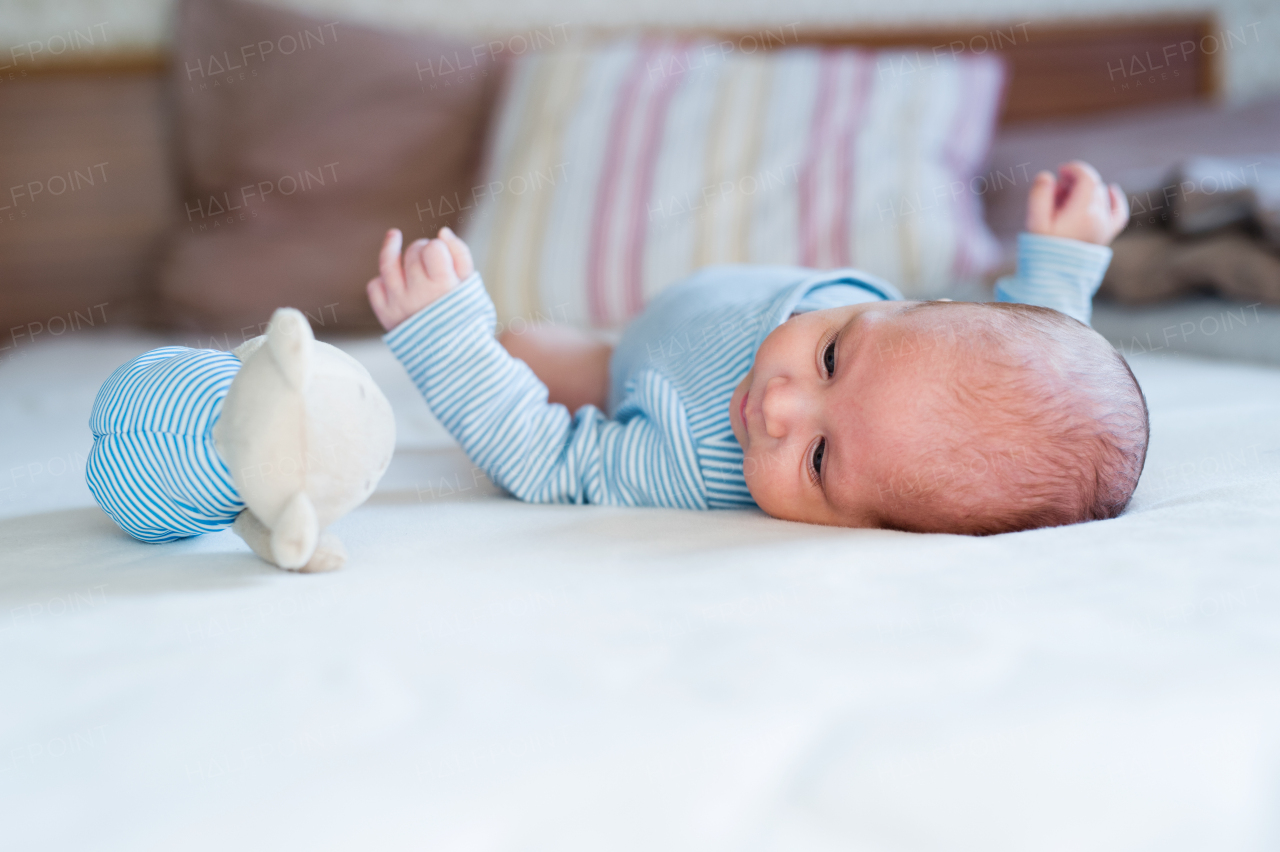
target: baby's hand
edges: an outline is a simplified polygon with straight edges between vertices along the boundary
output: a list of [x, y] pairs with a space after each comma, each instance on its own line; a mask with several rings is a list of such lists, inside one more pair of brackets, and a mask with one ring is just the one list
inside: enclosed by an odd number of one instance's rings
[[1118, 184], [1105, 185], [1095, 168], [1087, 163], [1078, 160], [1060, 165], [1057, 178], [1050, 171], [1041, 171], [1036, 175], [1028, 200], [1027, 229], [1030, 233], [1068, 238], [1107, 246], [1125, 226], [1129, 217], [1127, 201]]
[[380, 275], [367, 283], [367, 293], [374, 312], [383, 327], [389, 331], [448, 292], [462, 280], [471, 275], [474, 269], [469, 249], [448, 227], [440, 229], [438, 239], [418, 239], [404, 253], [403, 264], [401, 260], [402, 233], [397, 229], [388, 230], [379, 257]]

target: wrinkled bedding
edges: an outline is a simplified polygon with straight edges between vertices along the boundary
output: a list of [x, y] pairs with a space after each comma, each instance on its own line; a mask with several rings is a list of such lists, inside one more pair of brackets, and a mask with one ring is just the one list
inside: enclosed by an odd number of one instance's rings
[[128, 540], [92, 503], [82, 477], [91, 395], [114, 366], [161, 341], [137, 335], [83, 333], [0, 361], [0, 804], [5, 849], [628, 850], [1268, 850], [1280, 845], [1280, 416], [1280, 369], [1152, 351], [1130, 355], [1151, 404], [1153, 436], [1147, 469], [1130, 512], [1117, 520], [982, 539], [820, 528], [775, 521], [755, 512], [702, 513], [519, 504], [497, 492], [439, 429], [395, 363], [376, 341], [344, 342], [387, 390], [397, 411], [401, 448], [375, 497], [336, 526], [353, 559], [334, 575], [292, 576], [259, 562], [231, 532], [156, 547]]

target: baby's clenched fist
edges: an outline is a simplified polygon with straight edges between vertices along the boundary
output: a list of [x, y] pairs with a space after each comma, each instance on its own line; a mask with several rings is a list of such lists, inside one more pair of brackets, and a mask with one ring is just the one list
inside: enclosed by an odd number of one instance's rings
[[1072, 239], [1106, 246], [1124, 229], [1129, 217], [1128, 204], [1119, 186], [1113, 183], [1108, 186], [1090, 164], [1078, 160], [1060, 165], [1057, 176], [1047, 170], [1037, 173], [1028, 198], [1027, 230], [1031, 233]]
[[468, 246], [446, 226], [440, 230], [437, 239], [420, 239], [411, 244], [401, 257], [403, 235], [397, 228], [389, 230], [382, 246], [379, 259], [380, 274], [367, 283], [367, 293], [375, 315], [386, 330], [390, 331], [402, 322], [446, 294], [463, 279], [471, 275], [474, 267]]

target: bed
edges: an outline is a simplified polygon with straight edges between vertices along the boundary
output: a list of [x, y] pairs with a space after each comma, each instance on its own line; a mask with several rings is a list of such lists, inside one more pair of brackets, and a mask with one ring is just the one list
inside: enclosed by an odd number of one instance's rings
[[1150, 401], [1154, 441], [1132, 508], [1117, 520], [982, 539], [819, 528], [776, 521], [755, 512], [691, 512], [521, 505], [487, 484], [435, 423], [398, 365], [375, 339], [344, 341], [390, 394], [401, 441], [393, 466], [371, 501], [338, 524], [353, 561], [335, 575], [289, 575], [258, 561], [230, 531], [157, 547], [129, 540], [94, 506], [82, 480], [90, 397], [114, 365], [164, 339], [98, 329], [28, 350], [1, 370], [0, 637], [5, 665], [0, 785], [6, 849], [699, 849], [1267, 850], [1280, 839], [1280, 579], [1275, 572], [1280, 525], [1280, 368], [1157, 352], [1130, 356]]
[[[161, 59], [135, 56], [93, 71], [46, 69], [0, 94], [0, 141], [23, 157], [0, 158], [3, 176], [54, 162], [111, 163], [111, 183], [85, 203], [42, 199], [43, 212], [0, 232], [0, 305], [18, 328], [33, 320], [51, 332], [36, 340], [0, 339], [0, 786], [0, 845], [19, 850], [329, 849], [412, 850], [1075, 850], [1273, 850], [1280, 839], [1280, 446], [1280, 308], [1194, 300], [1141, 310], [1098, 304], [1094, 324], [1127, 355], [1150, 401], [1153, 440], [1131, 509], [1116, 520], [984, 538], [833, 529], [779, 522], [754, 511], [705, 513], [518, 504], [487, 481], [436, 422], [398, 364], [376, 338], [317, 330], [364, 363], [391, 399], [399, 429], [396, 458], [372, 499], [336, 525], [352, 561], [333, 575], [291, 575], [261, 562], [230, 531], [160, 546], [129, 540], [96, 506], [84, 483], [90, 403], [108, 373], [135, 354], [170, 343], [231, 348], [238, 339], [136, 330], [175, 196]], [[1202, 99], [1216, 90], [1216, 59], [1197, 52], [1176, 85], [1127, 89], [1096, 84], [1109, 58], [1211, 35], [1210, 19], [1037, 28], [1034, 50], [1011, 28], [1008, 120], [1033, 121], [1109, 108]], [[810, 42], [888, 46], [975, 43], [992, 31], [807, 33]], [[1035, 130], [997, 140], [993, 170], [1037, 162]], [[984, 198], [998, 237], [1002, 210], [1021, 210], [1021, 198]], [[100, 308], [102, 323], [73, 321], [55, 336], [50, 319]], [[1210, 334], [1204, 317], [1241, 316], [1241, 323]], [[331, 302], [301, 305], [323, 320]], [[355, 314], [345, 301], [332, 317], [348, 323]]]

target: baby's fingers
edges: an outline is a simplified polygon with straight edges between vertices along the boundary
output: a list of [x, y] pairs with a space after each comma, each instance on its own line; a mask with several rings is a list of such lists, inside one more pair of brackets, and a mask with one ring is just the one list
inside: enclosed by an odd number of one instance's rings
[[1111, 220], [1114, 227], [1118, 230], [1122, 228], [1129, 218], [1130, 214], [1126, 196], [1118, 184], [1112, 183], [1109, 187]]
[[1059, 168], [1063, 182], [1066, 186], [1065, 197], [1059, 199], [1059, 208], [1065, 212], [1069, 211], [1081, 215], [1085, 214], [1098, 192], [1105, 194], [1105, 186], [1096, 170], [1089, 164], [1083, 161], [1077, 160], [1066, 163]]
[[1041, 171], [1036, 175], [1029, 194], [1026, 229], [1030, 232], [1037, 234], [1048, 234], [1051, 228], [1053, 215], [1056, 180], [1053, 174], [1047, 171]]
[[366, 292], [375, 315], [382, 324], [389, 329], [388, 322], [391, 314], [382, 276], [371, 279], [366, 286]]
[[455, 269], [453, 256], [442, 240], [433, 240], [424, 247], [422, 254], [422, 259], [428, 276], [432, 281], [449, 286], [457, 283], [458, 275]]
[[400, 257], [403, 240], [403, 236], [399, 229], [393, 229], [388, 231], [381, 249], [379, 257], [379, 268], [382, 281], [388, 295], [394, 295], [404, 291], [404, 276]]
[[406, 284], [407, 288], [412, 288], [422, 282], [428, 275], [423, 263], [423, 253], [429, 241], [425, 238], [419, 238], [409, 245], [404, 254], [404, 267]]
[[461, 279], [470, 276], [474, 270], [474, 263], [468, 246], [449, 227], [442, 227], [439, 232], [439, 237], [449, 249], [457, 276]]

